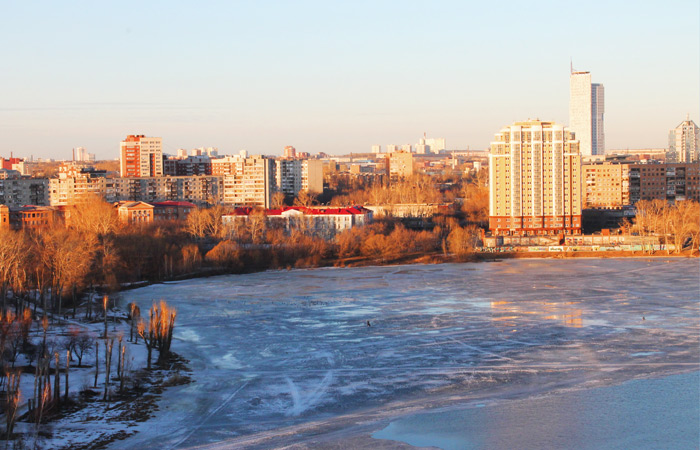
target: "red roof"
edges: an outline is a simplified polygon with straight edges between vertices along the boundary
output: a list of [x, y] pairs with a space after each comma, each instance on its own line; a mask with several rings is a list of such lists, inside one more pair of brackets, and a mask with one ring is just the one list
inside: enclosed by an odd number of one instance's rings
[[[339, 207], [315, 207], [294, 206], [290, 207], [285, 207], [277, 209], [268, 209], [264, 210], [267, 216], [278, 216], [288, 211], [298, 211], [307, 215], [350, 215], [371, 213], [371, 211], [361, 206]], [[228, 215], [247, 216], [255, 209], [251, 207], [239, 207], [234, 209], [233, 213]]]

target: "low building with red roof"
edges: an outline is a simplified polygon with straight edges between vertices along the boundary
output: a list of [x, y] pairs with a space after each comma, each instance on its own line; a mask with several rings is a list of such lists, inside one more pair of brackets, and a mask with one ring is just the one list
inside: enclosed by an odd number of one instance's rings
[[253, 216], [264, 216], [269, 227], [285, 229], [286, 233], [296, 229], [302, 230], [321, 237], [330, 238], [343, 231], [370, 223], [372, 219], [372, 212], [362, 206], [336, 207], [316, 207], [292, 206], [275, 209], [266, 209], [246, 207], [235, 208], [233, 212], [222, 216], [223, 224], [235, 228], [244, 224]]

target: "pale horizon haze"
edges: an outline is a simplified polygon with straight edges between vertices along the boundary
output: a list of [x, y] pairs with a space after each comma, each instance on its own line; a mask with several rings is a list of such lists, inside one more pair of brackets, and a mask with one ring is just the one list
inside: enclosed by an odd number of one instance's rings
[[82, 146], [99, 159], [118, 159], [119, 143], [128, 133], [162, 137], [164, 152], [174, 154], [178, 148], [217, 147], [223, 155], [245, 149], [252, 154], [279, 155], [286, 144], [301, 151], [335, 154], [369, 152], [372, 144], [415, 144], [422, 135], [446, 138], [448, 149], [487, 149], [495, 132], [515, 121], [537, 118], [568, 125], [569, 67], [591, 72], [593, 82], [604, 84], [606, 149], [667, 147], [668, 132], [688, 116], [700, 124], [700, 7], [696, 1], [594, 1], [584, 2], [361, 1], [157, 2], [3, 2], [2, 53], [0, 60], [0, 156], [70, 159], [72, 148]]

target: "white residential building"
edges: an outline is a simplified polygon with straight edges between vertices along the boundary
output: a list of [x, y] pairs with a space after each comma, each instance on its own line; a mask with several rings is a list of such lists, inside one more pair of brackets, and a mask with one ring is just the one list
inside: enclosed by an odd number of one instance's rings
[[[357, 226], [366, 225], [372, 221], [373, 213], [368, 209], [361, 206], [341, 207], [313, 207], [294, 206], [277, 209], [265, 209], [264, 214], [267, 225], [272, 228], [280, 228], [287, 232], [294, 230], [303, 230], [311, 234], [329, 239], [339, 233]], [[222, 216], [222, 223], [234, 230], [249, 221], [250, 215], [256, 211], [250, 207], [235, 208], [233, 213]]]
[[438, 154], [442, 151], [446, 149], [446, 138], [425, 138], [425, 145], [427, 145], [432, 153]]
[[700, 159], [700, 130], [696, 124], [688, 117], [675, 128], [669, 132], [669, 149], [667, 158], [668, 162], [694, 162]]

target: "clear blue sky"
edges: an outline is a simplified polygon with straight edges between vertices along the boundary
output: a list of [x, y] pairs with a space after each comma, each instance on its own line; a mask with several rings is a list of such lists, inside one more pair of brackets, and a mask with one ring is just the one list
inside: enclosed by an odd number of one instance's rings
[[416, 143], [420, 136], [445, 137], [450, 148], [486, 149], [495, 132], [514, 121], [533, 117], [568, 124], [569, 62], [592, 73], [593, 82], [603, 83], [606, 91], [606, 148], [666, 147], [668, 131], [689, 116], [700, 124], [700, 7], [697, 0], [488, 2], [484, 1], [249, 1], [241, 2], [187, 2], [3, 1], [0, 34], [0, 155], [70, 158], [71, 148], [82, 145], [102, 159], [117, 158], [119, 141], [129, 133], [163, 137], [164, 151], [213, 145], [226, 154], [245, 149], [252, 153], [280, 154], [284, 145], [294, 145], [299, 151], [341, 153], [369, 151], [371, 144]]

